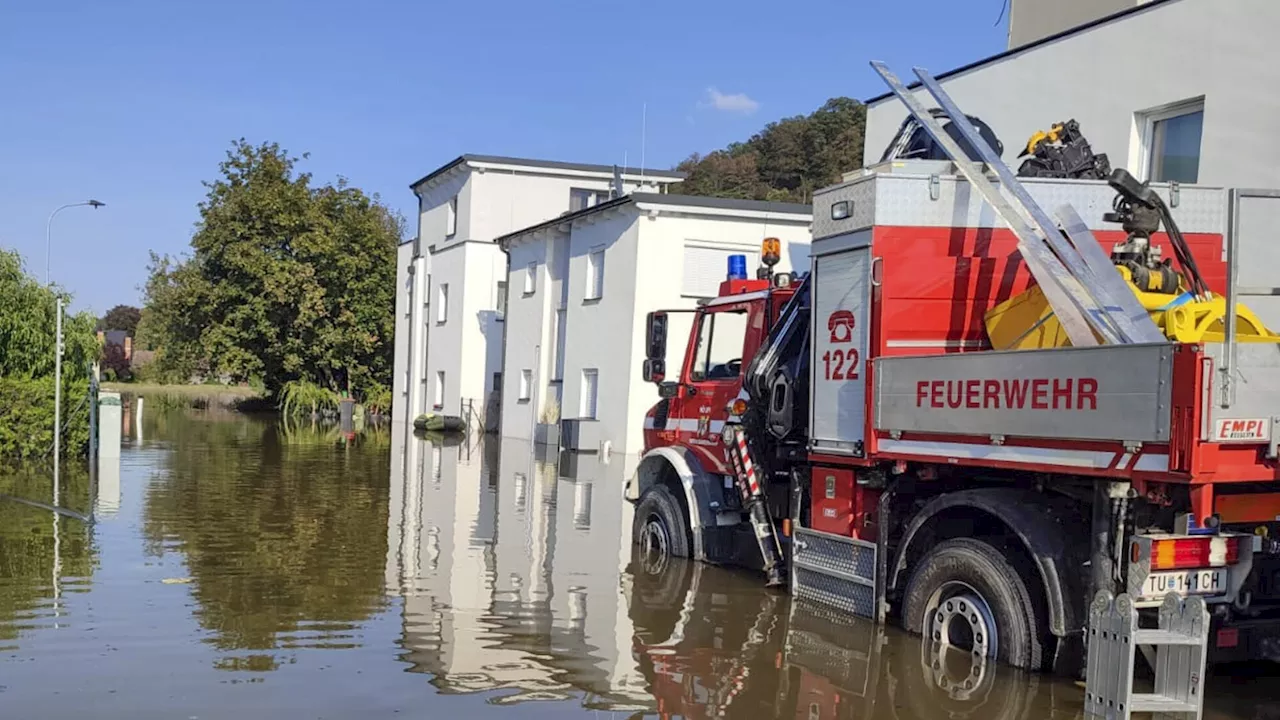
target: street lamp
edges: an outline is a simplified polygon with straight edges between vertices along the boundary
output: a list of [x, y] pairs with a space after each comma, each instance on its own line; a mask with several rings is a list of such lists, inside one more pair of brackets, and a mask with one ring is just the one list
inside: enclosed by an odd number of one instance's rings
[[51, 230], [54, 217], [63, 210], [74, 207], [87, 206], [91, 207], [95, 209], [106, 206], [106, 204], [95, 199], [89, 199], [89, 200], [81, 202], [67, 204], [59, 207], [52, 212], [48, 219], [46, 237], [46, 270], [45, 283], [47, 286], [50, 282], [51, 237]]
[[[60, 479], [59, 475], [61, 427], [61, 363], [63, 351], [62, 324], [63, 304], [59, 294], [56, 301], [55, 354], [55, 374], [54, 378], [55, 398], [53, 465], [53, 504], [56, 508], [60, 502]], [[46, 270], [45, 285], [50, 286], [51, 230], [54, 217], [63, 210], [74, 207], [87, 206], [97, 209], [106, 205], [94, 198], [83, 202], [66, 204], [55, 209], [49, 216], [46, 232]]]

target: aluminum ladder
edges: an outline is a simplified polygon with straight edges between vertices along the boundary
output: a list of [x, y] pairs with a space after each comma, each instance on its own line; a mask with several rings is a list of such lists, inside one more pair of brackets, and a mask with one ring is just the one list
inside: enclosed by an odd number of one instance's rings
[[923, 87], [937, 102], [956, 129], [998, 179], [1000, 188], [990, 180], [982, 166], [969, 158], [967, 153], [884, 63], [872, 61], [873, 68], [919, 123], [948, 155], [956, 167], [1018, 237], [1019, 251], [1074, 346], [1080, 347], [1098, 344], [1094, 334], [1108, 344], [1168, 342], [1122, 279], [1086, 225], [1068, 204], [1056, 209], [1063, 229], [1040, 207], [995, 150], [991, 148], [933, 76], [920, 67], [913, 70]]
[[[1201, 720], [1203, 709], [1203, 683], [1210, 626], [1208, 608], [1203, 598], [1197, 596], [1183, 597], [1167, 594], [1159, 610], [1158, 629], [1139, 629], [1137, 610], [1127, 593], [1112, 597], [1108, 591], [1101, 591], [1091, 605], [1087, 641], [1085, 717], [1109, 720], [1128, 720], [1134, 713], [1152, 713], [1157, 720]], [[1154, 693], [1134, 693], [1133, 686], [1136, 652], [1140, 646], [1154, 647]]]

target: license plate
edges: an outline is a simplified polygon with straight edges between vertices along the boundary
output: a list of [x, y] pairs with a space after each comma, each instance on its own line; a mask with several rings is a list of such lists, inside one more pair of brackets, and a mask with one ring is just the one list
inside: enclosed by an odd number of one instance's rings
[[1199, 570], [1168, 572], [1156, 572], [1149, 575], [1143, 587], [1143, 595], [1147, 598], [1158, 598], [1170, 593], [1181, 595], [1212, 595], [1227, 593], [1227, 578], [1225, 569], [1205, 569]]

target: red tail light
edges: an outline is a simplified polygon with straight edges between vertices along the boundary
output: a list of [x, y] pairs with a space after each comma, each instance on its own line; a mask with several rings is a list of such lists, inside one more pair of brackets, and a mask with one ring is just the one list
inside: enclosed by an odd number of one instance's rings
[[1239, 558], [1239, 538], [1206, 537], [1153, 540], [1151, 555], [1151, 570], [1166, 570], [1189, 569], [1205, 567], [1220, 567], [1237, 563]]

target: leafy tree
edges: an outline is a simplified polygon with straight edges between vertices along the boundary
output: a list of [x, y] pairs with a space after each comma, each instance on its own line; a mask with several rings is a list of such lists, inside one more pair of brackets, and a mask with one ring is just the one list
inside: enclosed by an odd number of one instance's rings
[[676, 167], [689, 175], [675, 190], [686, 194], [734, 198], [810, 203], [814, 190], [839, 181], [842, 174], [861, 167], [865, 126], [865, 106], [850, 98], [833, 98], [809, 116], [797, 116], [770, 123], [761, 131], [745, 142], [739, 142], [705, 155], [694, 154]]
[[135, 336], [137, 327], [142, 313], [138, 308], [127, 305], [117, 305], [107, 312], [99, 321], [97, 326], [97, 330], [111, 330], [124, 331], [131, 337]]
[[[14, 252], [0, 251], [0, 460], [45, 462], [51, 457], [53, 438], [56, 301], [60, 295], [67, 306], [71, 297], [60, 289], [40, 284], [24, 271], [20, 257]], [[67, 314], [63, 320], [64, 348], [62, 370], [64, 446], [69, 454], [81, 454], [87, 449], [87, 381], [89, 364], [98, 359], [99, 345], [93, 331], [95, 320], [90, 313]]]
[[139, 331], [141, 343], [156, 348], [160, 371], [180, 380], [195, 375], [225, 375], [236, 381], [257, 381], [274, 395], [289, 381], [305, 380], [335, 392], [362, 394], [390, 382], [394, 326], [395, 254], [404, 221], [378, 201], [340, 179], [334, 184], [313, 187], [311, 174], [296, 171], [297, 159], [272, 142], [253, 146], [242, 140], [235, 142], [219, 168], [220, 176], [207, 184], [190, 257], [180, 260], [153, 254]]

